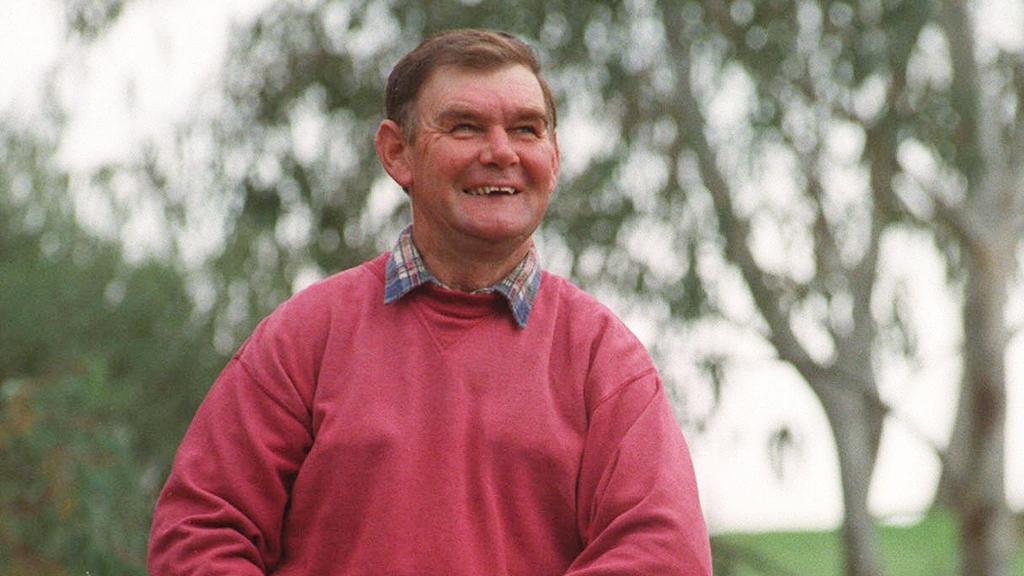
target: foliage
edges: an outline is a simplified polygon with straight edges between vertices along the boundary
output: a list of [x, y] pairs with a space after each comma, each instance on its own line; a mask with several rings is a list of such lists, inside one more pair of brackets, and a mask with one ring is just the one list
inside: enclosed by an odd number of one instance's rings
[[[370, 140], [380, 116], [381, 89], [390, 66], [424, 36], [443, 29], [474, 26], [505, 29], [534, 43], [548, 63], [549, 79], [562, 105], [562, 143], [566, 156], [558, 194], [540, 233], [547, 262], [586, 287], [655, 323], [662, 334], [654, 353], [668, 354], [684, 334], [697, 341], [704, 326], [759, 338], [802, 375], [821, 400], [838, 441], [852, 561], [866, 560], [849, 574], [872, 574], [876, 555], [866, 501], [886, 407], [878, 396], [873, 356], [879, 341], [872, 302], [883, 233], [901, 214], [893, 183], [900, 174], [896, 139], [912, 135], [917, 110], [904, 105], [907, 65], [930, 12], [924, 0], [845, 4], [816, 2], [522, 1], [511, 11], [498, 2], [320, 0], [274, 4], [251, 26], [238, 31], [227, 69], [224, 106], [196, 123], [190, 138], [212, 140], [211, 173], [230, 197], [222, 232], [227, 247], [210, 260], [217, 326], [239, 340], [257, 318], [287, 294], [304, 268], [320, 274], [350, 266], [382, 248], [407, 216], [402, 199], [379, 170]], [[708, 368], [711, 390], [717, 390], [718, 364], [735, 351], [720, 343], [697, 351], [696, 365]], [[574, 140], [573, 130], [598, 130], [600, 142]], [[843, 134], [857, 144], [836, 147]], [[902, 317], [884, 319], [899, 327]]]
[[[223, 193], [178, 214], [184, 226], [213, 205], [224, 208], [218, 233], [225, 247], [208, 256], [216, 321], [227, 342], [239, 342], [256, 321], [305, 279], [351, 266], [385, 248], [408, 217], [405, 200], [378, 168], [371, 137], [380, 118], [384, 78], [398, 57], [431, 32], [462, 26], [496, 27], [517, 33], [538, 47], [561, 105], [563, 172], [558, 193], [540, 235], [548, 264], [594, 292], [624, 295], [622, 302], [664, 326], [701, 325], [722, 318], [743, 330], [753, 330], [790, 349], [782, 357], [806, 367], [806, 376], [839, 346], [871, 346], [873, 319], [868, 307], [878, 244], [885, 225], [900, 215], [892, 182], [900, 176], [896, 142], [927, 130], [934, 117], [921, 111], [941, 99], [902, 97], [906, 66], [929, 12], [923, 0], [853, 4], [805, 2], [633, 2], [522, 1], [512, 10], [498, 2], [320, 0], [274, 3], [250, 26], [237, 30], [229, 54], [222, 104], [206, 110], [181, 137], [207, 151], [195, 194]], [[194, 179], [196, 154], [190, 149], [155, 162], [172, 184]], [[736, 255], [746, 249], [750, 273], [742, 272], [755, 302], [721, 296], [736, 293]], [[698, 364], [714, 370], [724, 351], [704, 350]], [[838, 152], [833, 142], [844, 134], [860, 144]], [[710, 110], [733, 107], [732, 121], [718, 122]], [[904, 333], [901, 315], [886, 319]], [[598, 131], [588, 139], [573, 132], [581, 129]], [[846, 376], [864, 387], [862, 373]], [[838, 190], [834, 181], [853, 183]]]
[[[153, 188], [164, 200], [176, 253], [183, 256], [196, 229], [212, 226], [221, 242], [183, 265], [191, 272], [187, 288], [175, 263], [125, 263], [118, 249], [67, 224], [67, 182], [29, 147], [7, 146], [3, 164], [22, 168], [0, 177], [14, 202], [0, 203], [1, 290], [0, 383], [18, 403], [49, 414], [50, 390], [113, 390], [122, 411], [96, 414], [96, 441], [117, 434], [136, 466], [136, 478], [162, 478], [177, 439], [217, 364], [205, 345], [213, 335], [224, 353], [236, 347], [258, 319], [305, 281], [354, 264], [385, 248], [408, 217], [403, 197], [378, 168], [370, 142], [379, 117], [385, 76], [396, 59], [429, 33], [458, 26], [485, 26], [515, 32], [538, 47], [559, 100], [564, 163], [559, 191], [540, 236], [546, 264], [627, 309], [636, 309], [661, 329], [655, 352], [670, 353], [682, 333], [717, 395], [736, 335], [753, 333], [768, 353], [795, 366], [819, 396], [836, 430], [843, 464], [847, 514], [866, 518], [866, 492], [886, 404], [878, 397], [875, 373], [881, 358], [916, 354], [913, 332], [898, 301], [885, 313], [871, 301], [888, 297], [874, 289], [883, 237], [895, 223], [908, 221], [936, 233], [954, 272], [962, 263], [955, 231], [980, 227], [999, 240], [1012, 237], [982, 212], [955, 217], [957, 205], [1001, 207], [996, 201], [966, 201], [986, 166], [979, 153], [1021, 141], [1022, 57], [993, 48], [984, 71], [992, 106], [978, 106], [982, 75], [972, 65], [971, 26], [945, 26], [942, 10], [960, 3], [924, 0], [794, 1], [524, 0], [511, 7], [496, 0], [296, 0], [274, 3], [251, 25], [235, 31], [222, 93], [180, 137], [173, 157], [150, 149], [133, 182]], [[97, 36], [126, 5], [120, 0], [69, 1], [68, 20], [84, 39]], [[30, 437], [11, 432], [29, 461], [40, 461], [47, 440], [33, 427]], [[13, 401], [4, 400], [4, 430], [20, 430]], [[209, 318], [192, 315], [190, 291], [209, 307]], [[727, 344], [704, 344], [701, 336], [724, 328]], [[989, 186], [1018, 191], [1013, 179], [993, 179]], [[1004, 154], [1005, 165], [1019, 167], [1018, 154]]]
[[75, 370], [63, 369], [56, 378], [8, 379], [2, 389], [4, 411], [0, 419], [0, 462], [6, 472], [0, 479], [0, 511], [0, 545], [4, 550], [0, 566], [8, 574], [61, 574], [65, 573], [142, 574], [151, 496], [142, 485], [134, 434], [127, 421], [124, 393], [115, 387], [102, 366], [82, 367]]
[[121, 15], [127, 6], [131, 4], [131, 0], [62, 0], [65, 19], [67, 29], [71, 34], [76, 35], [87, 41], [94, 40], [102, 35]]
[[[621, 82], [629, 82], [616, 63], [609, 64], [615, 77], [606, 78], [591, 63], [583, 23], [598, 21], [603, 26], [628, 25], [628, 10], [622, 3], [523, 2], [514, 10], [503, 9], [499, 3], [341, 1], [275, 3], [251, 27], [237, 31], [226, 70], [225, 103], [197, 121], [185, 139], [214, 142], [208, 164], [211, 183], [201, 188], [224, 190], [228, 196], [221, 234], [227, 245], [211, 259], [220, 326], [231, 326], [235, 342], [251, 328], [252, 322], [294, 289], [296, 278], [310, 269], [321, 275], [350, 266], [386, 248], [408, 217], [405, 199], [384, 176], [373, 153], [372, 137], [381, 116], [384, 79], [397, 58], [430, 32], [461, 26], [506, 28], [538, 43], [537, 31], [561, 44], [541, 54], [559, 65], [551, 67], [551, 82], [565, 103], [562, 114], [572, 123], [601, 110], [578, 111], [579, 102], [567, 95], [606, 89], [610, 101], [623, 98]], [[628, 236], [638, 236], [655, 212], [669, 219], [683, 218], [683, 199], [666, 199], [669, 210], [646, 201], [640, 205], [621, 189], [622, 168], [617, 154], [630, 155], [630, 134], [593, 162], [575, 163], [564, 172], [559, 194], [543, 232], [551, 262], [565, 261], [564, 271], [591, 288], [621, 287], [637, 294], [654, 296], [690, 319], [701, 313], [703, 292], [693, 260], [681, 262], [684, 275], [644, 264], [622, 246]], [[697, 246], [683, 230], [672, 233], [668, 254], [695, 255]], [[242, 306], [246, 321], [236, 322], [228, 311]], [[172, 173], [193, 169], [174, 165], [162, 167]], [[238, 278], [256, 278], [256, 282], [238, 284]]]
[[172, 264], [153, 261], [126, 263], [117, 243], [94, 237], [80, 228], [69, 211], [67, 180], [52, 163], [52, 147], [44, 139], [10, 130], [1, 149], [4, 169], [0, 173], [0, 341], [0, 572], [7, 574], [144, 574], [145, 545], [152, 503], [183, 430], [210, 380], [217, 360], [210, 351], [208, 330], [191, 313], [192, 305], [180, 273]]

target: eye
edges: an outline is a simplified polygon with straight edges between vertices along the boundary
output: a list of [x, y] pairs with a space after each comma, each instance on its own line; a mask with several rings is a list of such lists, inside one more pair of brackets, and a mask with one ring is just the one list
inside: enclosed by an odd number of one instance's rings
[[464, 122], [461, 123], [458, 123], [452, 126], [453, 127], [449, 130], [453, 133], [471, 133], [479, 131], [475, 124]]
[[538, 136], [542, 135], [541, 134], [541, 130], [538, 126], [532, 125], [521, 125], [523, 126], [518, 126], [513, 129], [513, 133], [521, 135]]

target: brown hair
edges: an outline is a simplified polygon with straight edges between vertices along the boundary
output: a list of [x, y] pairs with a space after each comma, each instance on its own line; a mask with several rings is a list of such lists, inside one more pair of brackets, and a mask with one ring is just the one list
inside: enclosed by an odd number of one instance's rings
[[456, 29], [439, 33], [428, 38], [399, 61], [392, 70], [387, 80], [385, 96], [385, 116], [399, 125], [407, 138], [415, 137], [415, 105], [419, 90], [435, 70], [445, 65], [476, 70], [490, 70], [513, 65], [522, 65], [531, 70], [539, 82], [544, 98], [551, 130], [556, 126], [556, 107], [550, 88], [541, 73], [539, 61], [527, 44], [507, 33], [476, 29]]

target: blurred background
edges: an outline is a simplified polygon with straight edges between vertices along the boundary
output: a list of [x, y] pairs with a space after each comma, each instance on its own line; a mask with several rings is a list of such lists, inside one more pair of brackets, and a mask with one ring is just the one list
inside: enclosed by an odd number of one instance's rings
[[538, 239], [544, 265], [597, 295], [624, 319], [655, 355], [694, 457], [718, 575], [1022, 575], [1024, 530], [1024, 302], [1020, 270], [1024, 229], [1024, 0], [536, 0], [174, 0], [0, 0], [0, 575], [143, 575], [151, 509], [188, 422], [221, 367], [259, 319], [299, 288], [388, 249], [409, 217], [405, 197], [378, 166], [372, 147], [386, 76], [397, 59], [431, 32], [470, 25], [514, 32], [536, 47], [558, 100], [562, 170], [559, 189]]

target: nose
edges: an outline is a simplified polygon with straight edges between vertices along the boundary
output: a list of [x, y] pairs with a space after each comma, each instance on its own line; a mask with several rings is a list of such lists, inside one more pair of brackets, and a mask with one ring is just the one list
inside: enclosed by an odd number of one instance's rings
[[486, 165], [494, 165], [500, 168], [504, 168], [518, 163], [518, 155], [506, 131], [500, 127], [495, 127], [487, 132], [487, 140], [481, 152], [480, 157], [481, 162]]

